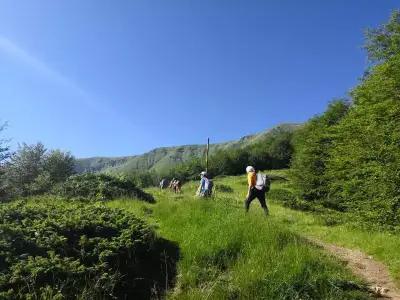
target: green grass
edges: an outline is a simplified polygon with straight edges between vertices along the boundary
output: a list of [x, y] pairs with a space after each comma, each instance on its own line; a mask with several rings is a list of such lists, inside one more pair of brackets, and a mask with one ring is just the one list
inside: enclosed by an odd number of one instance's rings
[[233, 189], [220, 188], [213, 199], [197, 199], [193, 195], [197, 187], [192, 182], [183, 187], [184, 192], [180, 195], [174, 195], [168, 191], [151, 190], [157, 201], [156, 205], [123, 199], [110, 202], [106, 205], [125, 209], [147, 220], [158, 232], [163, 237], [177, 242], [181, 250], [176, 287], [169, 293], [169, 297], [175, 299], [369, 299], [363, 284], [346, 270], [343, 265], [304, 240], [302, 230], [297, 230], [295, 223], [303, 217], [312, 220], [311, 216], [283, 208], [275, 204], [271, 206], [271, 216], [266, 219], [258, 203], [254, 202], [248, 215], [244, 214], [243, 201], [246, 191], [246, 177], [225, 177], [216, 180], [216, 185], [229, 186]]
[[[275, 217], [277, 222], [284, 223], [291, 230], [299, 234], [320, 239], [326, 242], [353, 249], [357, 249], [372, 256], [375, 259], [384, 263], [389, 269], [391, 275], [398, 287], [400, 287], [400, 236], [388, 231], [367, 230], [359, 227], [356, 223], [351, 223], [347, 222], [336, 224], [336, 218], [331, 219], [326, 215], [321, 216], [317, 213], [308, 213], [289, 209], [281, 206], [275, 199], [271, 199], [272, 213]], [[281, 181], [273, 183], [272, 189], [290, 189], [288, 182]], [[233, 177], [224, 179], [239, 188], [239, 185], [234, 182], [238, 180]], [[283, 170], [276, 172], [287, 177], [287, 171]], [[348, 216], [343, 220], [348, 220]]]
[[[292, 231], [300, 235], [318, 238], [324, 241], [353, 249], [358, 249], [364, 252], [387, 265], [393, 278], [400, 288], [400, 236], [394, 234], [386, 231], [367, 230], [358, 228], [356, 223], [335, 224], [337, 219], [331, 219], [325, 215], [322, 216], [317, 213], [306, 212], [289, 209], [281, 206], [278, 200], [271, 198], [269, 204], [274, 221], [287, 227]], [[228, 185], [232, 187], [235, 194], [240, 194], [239, 199], [245, 197], [245, 189], [243, 189], [245, 182], [245, 177], [228, 177], [218, 180], [220, 184]], [[275, 190], [282, 189], [290, 189], [290, 182], [281, 181], [273, 182], [271, 189]], [[287, 170], [278, 170], [269, 173], [284, 177], [288, 177]]]

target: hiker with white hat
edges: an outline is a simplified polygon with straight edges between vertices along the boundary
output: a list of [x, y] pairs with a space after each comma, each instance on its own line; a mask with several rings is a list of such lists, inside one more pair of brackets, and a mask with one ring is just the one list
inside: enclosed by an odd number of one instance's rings
[[266, 193], [269, 188], [269, 179], [264, 175], [256, 172], [255, 168], [251, 166], [247, 166], [246, 170], [248, 182], [248, 191], [245, 202], [245, 208], [247, 213], [251, 202], [256, 198], [258, 199], [264, 211], [266, 216], [270, 213], [266, 204]]
[[196, 195], [202, 197], [206, 197], [211, 196], [212, 192], [213, 183], [212, 180], [210, 180], [208, 175], [206, 171], [202, 171], [200, 174], [201, 180], [200, 179], [200, 184], [196, 193]]

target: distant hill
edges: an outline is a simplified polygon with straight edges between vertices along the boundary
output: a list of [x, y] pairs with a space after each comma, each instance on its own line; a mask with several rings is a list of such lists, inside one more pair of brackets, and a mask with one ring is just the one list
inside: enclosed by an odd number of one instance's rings
[[[141, 155], [120, 157], [97, 157], [77, 159], [76, 170], [78, 173], [91, 172], [99, 172], [126, 173], [134, 171], [147, 170], [161, 171], [179, 163], [186, 161], [194, 157], [199, 157], [204, 155], [205, 145], [183, 145], [185, 146], [163, 147], [154, 149]], [[298, 124], [282, 124], [273, 128], [257, 134], [245, 136], [238, 140], [210, 145], [210, 153], [220, 149], [239, 148], [245, 147], [269, 136], [276, 130], [295, 131], [300, 125]]]

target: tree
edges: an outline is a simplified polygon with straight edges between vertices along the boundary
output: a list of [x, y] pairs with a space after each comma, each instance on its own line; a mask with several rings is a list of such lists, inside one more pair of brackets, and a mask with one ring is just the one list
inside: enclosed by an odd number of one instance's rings
[[395, 11], [387, 24], [375, 30], [369, 31], [367, 35], [367, 47], [370, 57], [379, 63], [372, 66], [368, 73], [351, 93], [352, 103], [350, 107], [341, 103], [330, 104], [326, 113], [310, 120], [298, 134], [295, 144], [295, 153], [292, 165], [295, 187], [301, 197], [333, 208], [352, 212], [353, 216], [373, 224], [393, 228], [400, 225], [400, 198], [399, 194], [400, 180], [400, 11]]
[[326, 178], [326, 164], [329, 157], [329, 151], [333, 144], [337, 132], [335, 127], [347, 113], [349, 108], [349, 103], [343, 100], [339, 100], [330, 103], [325, 113], [315, 117], [308, 121], [304, 126], [296, 135], [294, 144], [295, 150], [291, 166], [295, 188], [299, 196], [306, 200], [313, 201], [321, 200], [328, 194], [328, 190]]
[[24, 143], [19, 148], [16, 153], [11, 156], [10, 161], [7, 162], [5, 169], [6, 174], [5, 174], [8, 187], [13, 195], [20, 195], [25, 196], [31, 194], [31, 190], [30, 186], [43, 171], [46, 150], [43, 144], [39, 143], [32, 145], [28, 145]]
[[389, 22], [383, 25], [376, 29], [367, 30], [366, 37], [367, 41], [365, 47], [368, 53], [369, 58], [373, 61], [380, 62], [384, 61], [396, 55], [400, 52], [400, 10], [395, 10], [390, 17]]
[[65, 181], [68, 177], [74, 174], [75, 159], [70, 152], [65, 152], [58, 150], [52, 150], [45, 155], [44, 164], [43, 168], [45, 172], [47, 172], [52, 183], [57, 183]]
[[39, 143], [32, 145], [28, 145], [24, 143], [5, 165], [5, 175], [7, 188], [12, 196], [25, 196], [44, 193], [49, 191], [55, 184], [65, 181], [70, 176], [74, 173], [75, 159], [69, 152], [63, 152], [59, 150], [55, 150], [47, 151], [43, 144]]
[[[2, 137], [0, 137], [0, 164], [2, 163], [11, 156], [10, 148], [8, 144], [9, 140]], [[7, 123], [2, 123], [4, 124], [0, 125], [0, 134], [6, 129], [7, 125]]]
[[345, 203], [350, 210], [357, 211], [365, 219], [378, 224], [400, 225], [400, 199], [399, 194], [400, 176], [400, 52], [380, 65], [375, 66], [361, 84], [353, 90], [352, 95], [354, 104], [349, 113], [339, 125], [334, 147], [330, 150], [330, 158], [327, 165], [329, 182], [329, 197]]
[[[0, 200], [1, 200], [7, 197], [5, 178], [4, 173], [5, 175], [5, 168], [4, 163], [11, 155], [10, 148], [8, 144], [9, 140], [4, 138], [0, 136]], [[0, 125], [0, 134], [4, 131], [7, 125], [7, 123], [3, 123], [5, 124]]]

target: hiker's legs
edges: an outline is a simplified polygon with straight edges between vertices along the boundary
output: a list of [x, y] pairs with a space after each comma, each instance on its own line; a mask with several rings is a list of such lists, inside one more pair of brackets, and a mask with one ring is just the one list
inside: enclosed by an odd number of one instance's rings
[[245, 208], [246, 212], [248, 212], [250, 204], [255, 198], [256, 196], [254, 190], [255, 189], [251, 189], [248, 197], [246, 198], [245, 203]]
[[258, 191], [258, 195], [257, 196], [259, 197], [257, 197], [260, 203], [262, 208], [263, 208], [265, 215], [268, 215], [269, 213], [268, 206], [267, 208], [266, 201], [266, 194], [264, 190], [260, 190], [262, 191]]

